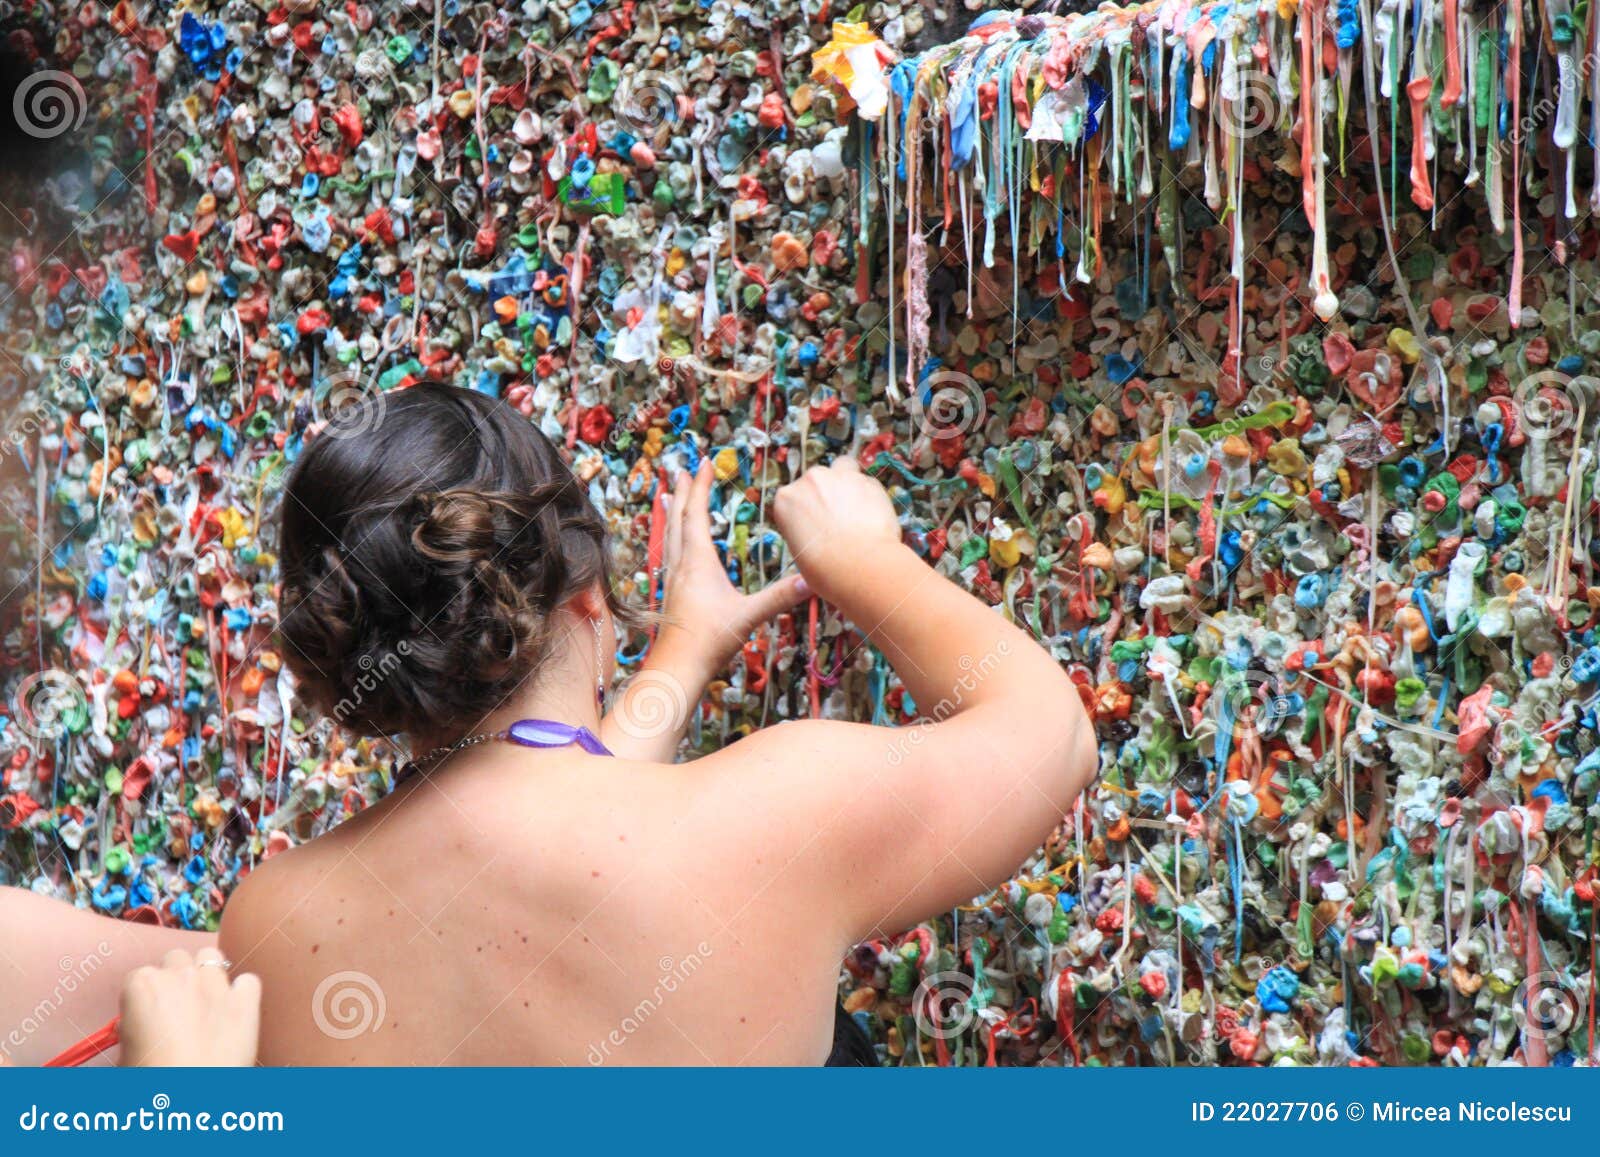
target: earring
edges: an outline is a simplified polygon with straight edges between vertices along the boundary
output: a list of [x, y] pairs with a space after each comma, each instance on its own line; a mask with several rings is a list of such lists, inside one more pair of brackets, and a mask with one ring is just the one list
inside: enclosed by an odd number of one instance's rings
[[601, 623], [596, 619], [593, 623], [595, 632], [597, 665], [596, 680], [596, 695], [598, 708], [603, 712], [606, 705], [607, 691], [604, 674], [604, 652]]

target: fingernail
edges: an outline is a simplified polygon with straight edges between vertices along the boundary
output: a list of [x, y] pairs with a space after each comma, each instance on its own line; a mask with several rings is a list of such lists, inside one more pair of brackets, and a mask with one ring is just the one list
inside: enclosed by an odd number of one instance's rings
[[805, 597], [811, 593], [809, 585], [802, 576], [797, 576], [795, 580], [795, 588], [798, 595]]

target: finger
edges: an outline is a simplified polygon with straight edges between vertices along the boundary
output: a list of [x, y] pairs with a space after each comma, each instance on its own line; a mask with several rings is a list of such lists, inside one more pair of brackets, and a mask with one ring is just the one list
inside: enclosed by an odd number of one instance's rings
[[131, 970], [124, 979], [118, 998], [118, 1010], [122, 1023], [122, 1039], [124, 1047], [124, 1064], [129, 1064], [128, 1049], [130, 1044], [142, 1030], [145, 1014], [156, 1001], [157, 982], [162, 973], [154, 966], [147, 965]]
[[259, 977], [252, 973], [243, 973], [232, 982], [230, 990], [232, 996], [244, 1007], [259, 1007], [262, 994], [262, 986]]
[[181, 949], [171, 949], [164, 955], [162, 963], [163, 968], [169, 970], [178, 970], [192, 967], [193, 961], [189, 953]]
[[703, 456], [695, 475], [685, 516], [685, 544], [693, 548], [710, 539], [711, 534], [710, 511], [710, 498], [714, 475], [710, 459]]
[[256, 1063], [259, 1049], [262, 985], [256, 974], [241, 974], [234, 982], [229, 994], [233, 1015], [233, 1027], [240, 1034], [241, 1050], [240, 1062], [245, 1065]]
[[149, 991], [152, 981], [160, 974], [160, 970], [152, 965], [144, 965], [130, 971], [124, 978], [121, 992], [120, 1003], [121, 1010], [125, 1015], [135, 999]]
[[680, 470], [676, 475], [668, 502], [668, 521], [664, 549], [663, 562], [669, 573], [676, 567], [682, 558], [684, 515], [689, 504], [688, 491], [688, 472]]
[[786, 538], [789, 530], [794, 529], [792, 525], [799, 517], [806, 504], [804, 485], [815, 486], [814, 482], [806, 485], [802, 479], [778, 489], [772, 500], [772, 516], [775, 528]]
[[810, 596], [812, 592], [801, 576], [794, 575], [776, 581], [760, 591], [748, 596], [744, 604], [745, 616], [744, 631], [792, 608]]
[[194, 967], [199, 976], [198, 983], [208, 990], [223, 991], [228, 987], [228, 972], [226, 959], [218, 949], [210, 945], [196, 951], [194, 955]]
[[845, 454], [835, 457], [830, 465], [834, 469], [849, 473], [860, 473], [860, 466], [853, 455]]

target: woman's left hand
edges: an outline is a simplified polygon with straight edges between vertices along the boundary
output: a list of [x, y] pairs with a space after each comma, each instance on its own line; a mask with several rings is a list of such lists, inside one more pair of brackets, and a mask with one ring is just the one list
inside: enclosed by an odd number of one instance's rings
[[797, 574], [780, 579], [750, 595], [737, 590], [729, 579], [713, 543], [709, 507], [714, 473], [709, 458], [703, 458], [693, 477], [686, 470], [677, 477], [670, 500], [664, 554], [666, 623], [659, 633], [657, 645], [685, 649], [703, 663], [708, 680], [732, 658], [756, 626], [795, 605], [811, 593]]
[[672, 762], [707, 684], [728, 665], [757, 625], [806, 598], [811, 593], [797, 574], [781, 579], [752, 594], [741, 593], [729, 580], [712, 539], [710, 505], [713, 471], [707, 460], [695, 475], [681, 472], [670, 495], [663, 558], [665, 573], [665, 618], [640, 668], [618, 693], [601, 724], [601, 740], [619, 757], [650, 762]]

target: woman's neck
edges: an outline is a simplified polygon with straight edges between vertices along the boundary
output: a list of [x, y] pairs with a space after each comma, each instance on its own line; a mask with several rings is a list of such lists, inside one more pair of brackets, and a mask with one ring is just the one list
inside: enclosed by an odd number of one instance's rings
[[584, 663], [569, 651], [562, 661], [553, 663], [497, 705], [491, 705], [480, 717], [463, 719], [455, 727], [425, 736], [419, 734], [413, 737], [413, 756], [417, 757], [442, 747], [452, 746], [471, 736], [504, 732], [516, 721], [529, 718], [553, 721], [598, 732], [600, 717], [593, 660]]

